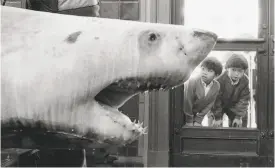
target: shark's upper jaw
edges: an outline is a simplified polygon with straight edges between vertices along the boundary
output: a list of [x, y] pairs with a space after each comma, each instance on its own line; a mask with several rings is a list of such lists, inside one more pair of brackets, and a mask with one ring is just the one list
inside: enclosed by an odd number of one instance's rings
[[124, 79], [119, 79], [109, 85], [105, 88], [100, 91], [94, 98], [98, 103], [109, 106], [114, 108], [118, 108], [122, 106], [125, 102], [135, 95], [139, 93], [142, 93], [148, 91], [165, 91], [171, 88], [179, 85], [182, 84], [186, 77], [186, 75], [178, 73], [168, 73], [168, 72], [162, 76], [161, 75], [148, 77], [128, 77]]

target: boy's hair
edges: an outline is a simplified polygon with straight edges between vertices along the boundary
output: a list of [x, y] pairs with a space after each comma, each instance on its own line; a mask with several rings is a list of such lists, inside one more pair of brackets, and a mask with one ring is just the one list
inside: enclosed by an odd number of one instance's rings
[[244, 70], [247, 70], [248, 68], [248, 63], [246, 58], [241, 54], [233, 53], [229, 58], [226, 63], [225, 68], [240, 68]]
[[223, 69], [222, 63], [216, 58], [214, 57], [208, 57], [206, 58], [205, 58], [201, 64], [201, 67], [205, 67], [210, 70], [213, 70], [217, 76], [221, 74]]

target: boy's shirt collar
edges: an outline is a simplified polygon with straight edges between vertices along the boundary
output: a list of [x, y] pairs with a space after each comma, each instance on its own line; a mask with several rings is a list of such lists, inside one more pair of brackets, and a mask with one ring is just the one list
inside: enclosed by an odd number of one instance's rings
[[200, 79], [204, 87], [211, 87], [213, 84], [213, 79], [208, 85], [201, 79]]
[[213, 84], [213, 80], [207, 85], [201, 78], [200, 80], [204, 88], [205, 93], [205, 97], [206, 96]]

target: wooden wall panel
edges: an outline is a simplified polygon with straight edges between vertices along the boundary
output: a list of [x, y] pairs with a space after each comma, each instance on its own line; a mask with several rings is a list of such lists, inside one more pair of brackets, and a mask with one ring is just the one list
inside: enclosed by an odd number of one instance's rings
[[257, 148], [257, 140], [242, 140], [244, 139], [235, 140], [225, 139], [227, 140], [221, 139], [208, 139], [204, 138], [198, 139], [192, 139], [194, 138], [186, 139], [182, 138], [181, 143], [181, 149], [182, 153], [198, 153], [202, 154], [207, 153], [222, 154], [226, 153], [235, 154], [251, 154], [258, 155], [256, 154]]

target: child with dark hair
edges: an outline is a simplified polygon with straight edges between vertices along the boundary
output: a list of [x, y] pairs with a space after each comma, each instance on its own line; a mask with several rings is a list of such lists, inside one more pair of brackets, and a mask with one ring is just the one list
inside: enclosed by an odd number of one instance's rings
[[201, 72], [199, 76], [193, 79], [190, 79], [185, 83], [184, 88], [184, 111], [186, 118], [186, 126], [201, 126], [202, 121], [204, 117], [211, 109], [219, 92], [220, 86], [220, 84], [215, 80], [214, 79], [222, 73], [222, 69], [223, 69], [221, 62], [216, 59], [217, 58], [211, 57], [207, 57], [201, 64]]
[[214, 105], [211, 111], [212, 111], [215, 119], [213, 123], [213, 127], [222, 127], [222, 119], [224, 112], [228, 116], [229, 120], [229, 127], [245, 127], [242, 122], [242, 119], [247, 116], [247, 112], [249, 103], [250, 95], [249, 84], [249, 80], [245, 72], [248, 68], [248, 63], [246, 59], [243, 55], [239, 54], [233, 53], [227, 61], [225, 66], [226, 70], [217, 80], [220, 84], [220, 90]]

